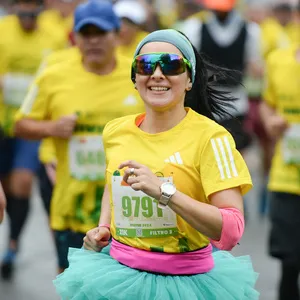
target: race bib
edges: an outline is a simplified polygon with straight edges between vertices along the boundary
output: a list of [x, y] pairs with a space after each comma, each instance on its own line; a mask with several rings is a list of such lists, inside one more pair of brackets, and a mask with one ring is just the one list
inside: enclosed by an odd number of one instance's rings
[[[112, 176], [112, 190], [113, 204], [116, 228], [116, 234], [119, 236], [132, 237], [130, 238], [138, 237], [153, 238], [170, 236], [174, 236], [178, 235], [177, 222], [176, 214], [168, 206], [164, 209], [159, 208], [157, 200], [140, 191], [134, 191], [132, 188], [122, 181], [123, 177], [121, 176]], [[163, 181], [168, 181], [172, 182], [172, 178], [159, 178]]]
[[71, 176], [79, 180], [92, 181], [104, 180], [106, 167], [105, 162], [105, 156], [102, 138], [102, 136], [73, 136], [69, 143], [69, 158], [70, 172]]
[[5, 104], [16, 107], [20, 107], [21, 106], [30, 86], [32, 82], [34, 77], [30, 75], [24, 74], [7, 74], [2, 77], [3, 91], [3, 99]]
[[294, 124], [289, 128], [288, 128], [284, 135], [282, 143], [282, 149], [284, 162], [288, 164], [300, 164], [300, 124]]

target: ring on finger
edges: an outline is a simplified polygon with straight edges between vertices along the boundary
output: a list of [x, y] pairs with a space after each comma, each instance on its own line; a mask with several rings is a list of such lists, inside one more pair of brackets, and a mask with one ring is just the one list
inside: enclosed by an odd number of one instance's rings
[[130, 168], [130, 176], [133, 176], [135, 171], [135, 169], [134, 168]]

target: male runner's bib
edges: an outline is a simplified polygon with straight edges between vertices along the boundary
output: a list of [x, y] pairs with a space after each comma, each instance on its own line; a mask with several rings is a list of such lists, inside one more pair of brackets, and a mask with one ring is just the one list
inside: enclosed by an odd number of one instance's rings
[[106, 167], [105, 160], [105, 155], [103, 145], [102, 136], [98, 135], [93, 136], [73, 136], [69, 143], [69, 158], [70, 172], [71, 176], [79, 180], [92, 181], [104, 180]]
[[[135, 191], [122, 180], [123, 176], [112, 176], [112, 193], [114, 214], [115, 218], [116, 232], [117, 236], [123, 236], [132, 238], [139, 237], [153, 238], [170, 236], [174, 236], [178, 235], [177, 222], [176, 213], [168, 207], [162, 209], [158, 207], [158, 201], [151, 197], [140, 191]], [[168, 181], [172, 182], [172, 178], [159, 178], [163, 181]]]

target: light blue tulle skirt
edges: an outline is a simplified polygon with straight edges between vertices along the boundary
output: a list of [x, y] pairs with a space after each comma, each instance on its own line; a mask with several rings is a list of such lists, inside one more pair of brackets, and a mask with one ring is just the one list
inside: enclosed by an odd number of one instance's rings
[[54, 284], [58, 293], [63, 300], [158, 300], [255, 300], [259, 299], [259, 294], [254, 288], [258, 275], [253, 269], [250, 256], [234, 257], [230, 253], [223, 251], [218, 251], [213, 253], [215, 264], [214, 269], [208, 273], [188, 276], [171, 276], [159, 275], [133, 269], [119, 263], [109, 255], [109, 247], [105, 247], [101, 253], [80, 249], [69, 248], [69, 260], [70, 266], [54, 280]]

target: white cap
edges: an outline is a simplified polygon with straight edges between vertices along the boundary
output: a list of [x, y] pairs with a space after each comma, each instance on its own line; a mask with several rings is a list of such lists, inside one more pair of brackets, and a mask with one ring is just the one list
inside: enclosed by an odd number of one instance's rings
[[145, 8], [142, 4], [137, 1], [133, 0], [122, 0], [117, 2], [114, 6], [114, 8], [115, 12], [119, 18], [126, 18], [130, 20], [134, 23], [138, 25], [142, 25], [147, 19], [147, 12]]

